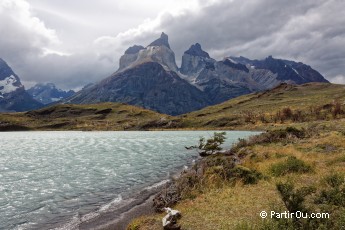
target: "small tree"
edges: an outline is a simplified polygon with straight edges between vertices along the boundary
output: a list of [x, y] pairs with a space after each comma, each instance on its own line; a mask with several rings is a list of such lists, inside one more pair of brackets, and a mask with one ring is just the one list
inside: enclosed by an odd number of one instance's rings
[[204, 137], [200, 137], [198, 146], [194, 146], [186, 147], [186, 149], [198, 149], [198, 152], [200, 156], [206, 156], [211, 155], [218, 151], [222, 150], [222, 148], [221, 146], [224, 142], [226, 138], [226, 136], [225, 138], [226, 132], [214, 132], [214, 136], [206, 140]]

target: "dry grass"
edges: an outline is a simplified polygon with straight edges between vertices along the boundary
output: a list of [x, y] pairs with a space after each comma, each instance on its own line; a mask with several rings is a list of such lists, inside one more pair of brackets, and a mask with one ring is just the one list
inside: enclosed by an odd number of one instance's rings
[[[218, 105], [208, 107], [201, 110], [179, 116], [173, 117], [133, 106], [117, 103], [104, 103], [89, 105], [58, 105], [36, 111], [38, 113], [52, 109], [56, 110], [58, 116], [36, 114], [36, 116], [30, 116], [26, 113], [0, 114], [0, 130], [23, 130], [27, 129], [36, 130], [144, 130], [180, 129], [197, 130], [203, 129], [244, 130], [267, 130], [290, 126], [303, 126], [308, 123], [323, 121], [331, 123], [345, 118], [345, 87], [340, 85], [321, 83], [310, 83], [296, 86], [284, 85], [268, 91], [246, 95], [227, 101]], [[111, 112], [102, 114], [106, 109], [111, 109]]]
[[[285, 142], [258, 144], [243, 147], [242, 151], [246, 152], [242, 165], [251, 169], [256, 169], [264, 175], [266, 179], [259, 181], [259, 183], [250, 185], [244, 185], [238, 182], [235, 186], [228, 183], [224, 183], [223, 187], [213, 188], [209, 185], [207, 190], [202, 194], [193, 199], [185, 199], [174, 207], [182, 212], [183, 216], [180, 222], [183, 229], [199, 230], [212, 229], [210, 230], [229, 229], [266, 229], [267, 223], [272, 225], [270, 229], [283, 229], [273, 222], [263, 221], [258, 214], [262, 211], [281, 210], [286, 210], [276, 188], [277, 182], [290, 182], [294, 184], [297, 189], [306, 186], [312, 186], [317, 188], [317, 192], [312, 196], [306, 198], [306, 205], [317, 209], [320, 207], [314, 204], [314, 200], [319, 191], [325, 188], [325, 177], [333, 173], [345, 175], [345, 136], [343, 130], [345, 123], [332, 125], [319, 123], [311, 137], [293, 139], [293, 141]], [[273, 165], [283, 161], [292, 156], [313, 167], [313, 172], [299, 173], [288, 173], [282, 176], [273, 176], [270, 169]], [[140, 226], [150, 226], [141, 219], [137, 224]], [[160, 219], [159, 214], [149, 218]], [[331, 221], [337, 222], [338, 218]], [[150, 229], [160, 229], [158, 227]], [[138, 229], [146, 229], [144, 228], [138, 227]]]

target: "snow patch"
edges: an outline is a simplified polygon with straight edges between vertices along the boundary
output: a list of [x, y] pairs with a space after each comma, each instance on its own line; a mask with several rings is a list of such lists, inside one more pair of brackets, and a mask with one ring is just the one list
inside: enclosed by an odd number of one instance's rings
[[298, 75], [299, 75], [299, 73], [296, 69], [292, 68], [294, 72]]
[[51, 98], [51, 100], [52, 102], [56, 102], [63, 99], [62, 97], [58, 98]]
[[8, 77], [7, 77], [3, 80], [0, 81], [0, 92], [3, 94], [9, 93], [14, 91], [18, 89], [19, 88], [18, 86], [14, 86], [14, 82], [15, 83], [17, 82], [16, 78], [12, 75]]
[[239, 63], [230, 58], [227, 58], [228, 60], [235, 64], [237, 64]]

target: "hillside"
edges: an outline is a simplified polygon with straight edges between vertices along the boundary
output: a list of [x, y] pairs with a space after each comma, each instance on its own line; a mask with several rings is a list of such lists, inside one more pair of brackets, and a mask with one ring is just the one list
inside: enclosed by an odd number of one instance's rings
[[164, 125], [169, 125], [169, 116], [156, 113], [152, 111], [132, 106], [119, 103], [100, 103], [102, 104], [80, 105], [57, 105], [42, 109], [28, 112], [0, 114], [0, 131], [7, 131], [30, 130], [87, 130], [136, 130], [145, 129], [146, 124], [152, 125], [157, 123], [164, 128]]
[[335, 118], [340, 119], [344, 117], [345, 86], [326, 83], [309, 83], [302, 85], [294, 85], [282, 84], [271, 90], [242, 96], [217, 105], [208, 107], [198, 111], [178, 116], [170, 116], [133, 106], [117, 103], [105, 103], [85, 105], [58, 105], [38, 110], [22, 113], [14, 113], [0, 114], [0, 130], [4, 131], [9, 130], [142, 130], [165, 129], [200, 129], [255, 130], [270, 129], [279, 126], [287, 126], [293, 123], [313, 122], [323, 120], [329, 121]]
[[220, 104], [180, 116], [179, 123], [181, 127], [188, 127], [208, 129], [214, 128], [231, 129], [255, 129], [268, 128], [273, 125], [276, 126], [293, 123], [322, 120], [330, 120], [332, 116], [341, 117], [342, 115], [340, 111], [336, 115], [335, 107], [341, 110], [344, 106], [345, 98], [345, 86], [326, 83], [308, 83], [301, 85], [296, 85], [282, 84], [271, 90], [238, 97]]
[[[345, 147], [344, 136], [345, 138], [344, 120], [333, 120], [332, 122], [318, 121], [312, 124], [305, 123], [303, 128], [290, 127], [285, 129], [278, 128], [252, 137], [246, 140], [242, 139], [224, 154], [217, 154], [203, 158], [193, 166], [181, 173], [179, 178], [173, 180], [172, 185], [167, 186], [154, 198], [165, 197], [164, 202], [169, 202], [168, 206], [181, 212], [182, 217], [178, 222], [182, 229], [205, 230], [203, 229], [268, 230], [342, 229], [345, 223], [345, 159], [344, 155]], [[129, 224], [127, 230], [162, 230], [162, 219], [167, 213], [155, 213], [157, 214], [139, 217]], [[284, 213], [296, 214], [296, 217], [287, 218]], [[260, 217], [261, 212], [266, 212], [267, 217]], [[297, 216], [298, 212], [303, 212], [303, 218]], [[311, 215], [317, 214], [316, 218]]]

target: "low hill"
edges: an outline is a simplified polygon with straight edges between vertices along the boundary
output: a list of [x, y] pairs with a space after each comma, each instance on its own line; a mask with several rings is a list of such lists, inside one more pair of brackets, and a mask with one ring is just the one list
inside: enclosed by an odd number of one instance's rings
[[21, 113], [14, 113], [0, 114], [0, 131], [38, 130], [138, 130], [145, 129], [146, 126], [151, 126], [158, 125], [162, 127], [166, 126], [169, 127], [169, 121], [170, 117], [168, 115], [164, 115], [148, 110], [137, 107], [119, 103], [102, 103], [98, 104], [80, 105], [61, 104], [38, 110]]

